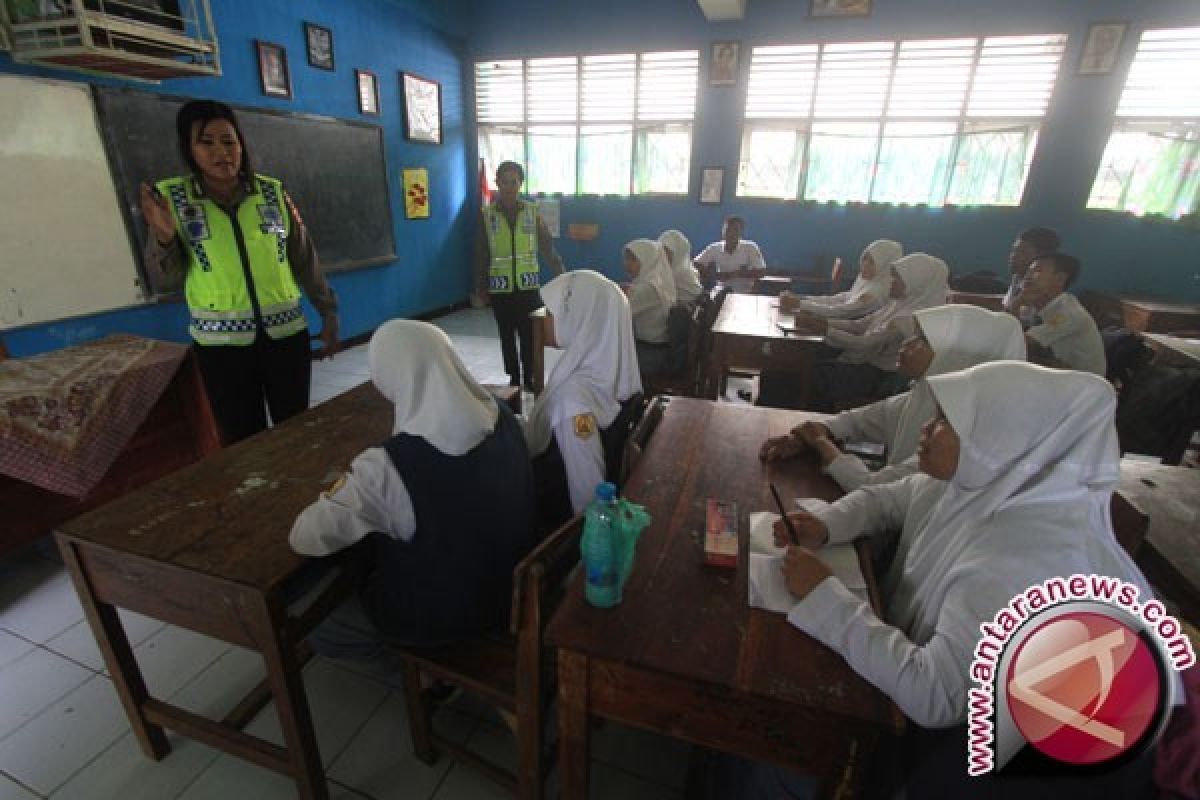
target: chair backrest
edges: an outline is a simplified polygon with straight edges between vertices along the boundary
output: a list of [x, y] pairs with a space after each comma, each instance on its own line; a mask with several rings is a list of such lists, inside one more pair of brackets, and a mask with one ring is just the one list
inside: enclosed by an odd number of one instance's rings
[[661, 420], [668, 401], [662, 395], [654, 398], [646, 408], [639, 422], [630, 435], [625, 447], [621, 473], [622, 485], [626, 481], [643, 454], [650, 438]]
[[605, 459], [605, 478], [619, 487], [623, 484], [622, 466], [629, 437], [642, 418], [646, 404], [643, 394], [638, 392], [622, 403], [621, 409], [614, 421], [601, 433]]
[[668, 311], [667, 326], [671, 353], [668, 373], [673, 374], [681, 374], [686, 370], [688, 353], [689, 330], [691, 318], [691, 307], [683, 305], [675, 305]]
[[841, 257], [835, 257], [832, 266], [830, 276], [830, 294], [836, 294], [839, 290], [843, 275], [843, 263]]
[[1110, 505], [1112, 522], [1115, 535], [1118, 542], [1131, 558], [1136, 559], [1149, 528], [1149, 517], [1138, 509], [1124, 497], [1120, 491], [1113, 493]]
[[510, 616], [510, 632], [522, 639], [534, 638], [540, 644], [541, 633], [550, 613], [557, 605], [562, 595], [567, 577], [581, 558], [579, 542], [584, 527], [584, 515], [580, 514], [573, 517], [549, 535], [514, 567], [512, 604]]

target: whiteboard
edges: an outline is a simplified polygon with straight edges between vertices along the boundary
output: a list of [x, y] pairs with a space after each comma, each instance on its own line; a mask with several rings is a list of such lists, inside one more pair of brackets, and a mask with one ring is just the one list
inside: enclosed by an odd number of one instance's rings
[[87, 85], [0, 74], [0, 330], [120, 308], [145, 302], [135, 260], [89, 91]]

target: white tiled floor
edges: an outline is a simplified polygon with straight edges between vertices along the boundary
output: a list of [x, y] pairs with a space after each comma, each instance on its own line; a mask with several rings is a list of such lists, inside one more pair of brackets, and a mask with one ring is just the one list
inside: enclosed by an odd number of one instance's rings
[[[196, 742], [171, 735], [172, 753], [159, 763], [145, 757], [134, 740], [67, 575], [47, 542], [0, 561], [0, 800], [169, 800], [219, 800], [293, 798], [293, 784], [275, 773], [222, 754]], [[333, 798], [392, 800], [474, 800], [509, 796], [478, 773], [445, 757], [431, 768], [412, 756], [403, 696], [354, 666], [317, 658], [305, 670], [306, 685]], [[152, 693], [199, 713], [219, 717], [261, 678], [261, 660], [250, 652], [136, 614], [121, 614]], [[593, 795], [602, 798], [679, 798], [682, 791], [688, 749], [679, 742], [609, 724], [594, 736]], [[465, 364], [482, 383], [506, 383], [490, 311], [458, 311], [437, 321], [451, 336]], [[440, 712], [436, 724], [447, 734], [490, 756], [514, 760], [512, 737], [488, 708], [465, 698]], [[314, 365], [312, 400], [317, 404], [368, 379], [366, 347], [359, 347]], [[279, 741], [278, 724], [270, 706], [248, 727], [252, 733]], [[549, 371], [557, 354], [547, 351]]]

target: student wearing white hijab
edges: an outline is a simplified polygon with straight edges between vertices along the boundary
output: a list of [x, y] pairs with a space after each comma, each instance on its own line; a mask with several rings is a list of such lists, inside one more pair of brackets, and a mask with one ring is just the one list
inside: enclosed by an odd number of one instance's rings
[[[936, 405], [926, 379], [996, 360], [1025, 360], [1024, 337], [1019, 322], [1009, 314], [989, 311], [973, 305], [955, 304], [920, 310], [913, 314], [917, 331], [899, 350], [897, 372], [916, 381], [909, 392], [838, 414], [822, 423], [808, 421], [794, 428], [789, 434], [766, 441], [759, 456], [768, 461], [792, 457], [807, 447], [817, 452], [826, 470], [846, 492], [864, 485], [893, 482], [917, 471], [916, 452], [921, 427], [935, 414]], [[886, 443], [886, 467], [873, 473], [861, 459], [840, 450], [833, 440]]]
[[876, 310], [888, 302], [891, 284], [891, 265], [903, 256], [903, 248], [901, 244], [892, 240], [881, 239], [873, 242], [866, 247], [860, 256], [859, 273], [850, 290], [832, 295], [800, 297], [790, 304], [796, 312], [807, 313], [832, 319], [851, 319], [861, 317]]
[[556, 444], [565, 470], [571, 509], [579, 514], [593, 497], [596, 485], [605, 479], [608, 471], [601, 434], [616, 420], [626, 402], [642, 391], [629, 304], [618, 286], [604, 276], [589, 270], [576, 270], [554, 278], [540, 290], [546, 310], [546, 343], [564, 351], [550, 374], [544, 393], [539, 397], [524, 431], [530, 454], [538, 458]]
[[657, 242], [647, 239], [636, 239], [626, 244], [623, 250], [624, 267], [632, 279], [627, 291], [640, 368], [643, 374], [657, 374], [665, 371], [669, 364], [671, 351], [668, 324], [668, 314], [676, 302], [675, 282], [661, 246]]
[[682, 232], [672, 229], [662, 233], [657, 241], [663, 250], [671, 269], [675, 284], [677, 304], [688, 306], [693, 305], [703, 292], [698, 272], [692, 262], [690, 242]]
[[533, 483], [527, 448], [516, 416], [477, 384], [455, 353], [446, 334], [426, 322], [393, 319], [379, 327], [368, 346], [373, 385], [394, 405], [393, 436], [356, 457], [348, 471], [296, 518], [288, 541], [303, 556], [325, 556], [360, 543], [374, 552], [374, 569], [360, 592], [313, 632], [310, 641], [316, 651], [331, 656], [384, 660], [380, 637], [412, 644], [438, 643], [472, 635], [506, 624], [513, 566], [535, 545]]
[[797, 326], [826, 337], [826, 343], [844, 351], [834, 361], [820, 363], [814, 371], [812, 404], [815, 411], [837, 411], [856, 398], [878, 399], [898, 391], [899, 384], [893, 380], [899, 347], [913, 332], [912, 314], [918, 310], [946, 304], [948, 266], [940, 259], [923, 252], [902, 257], [892, 264], [891, 300], [881, 309], [859, 320], [832, 320], [810, 316], [797, 319]]

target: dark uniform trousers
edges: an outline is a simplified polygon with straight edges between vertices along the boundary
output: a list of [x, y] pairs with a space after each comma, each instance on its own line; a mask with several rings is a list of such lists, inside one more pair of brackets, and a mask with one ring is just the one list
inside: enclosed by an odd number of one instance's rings
[[[504, 368], [513, 386], [523, 385], [532, 391], [534, 358], [532, 338], [532, 322], [529, 315], [543, 305], [538, 289], [508, 293], [491, 293], [490, 298], [497, 324], [501, 345]], [[518, 364], [517, 338], [520, 346], [520, 360]]]

